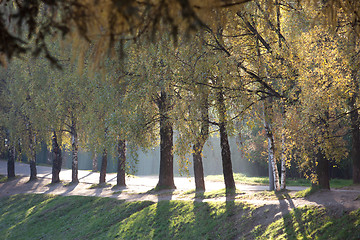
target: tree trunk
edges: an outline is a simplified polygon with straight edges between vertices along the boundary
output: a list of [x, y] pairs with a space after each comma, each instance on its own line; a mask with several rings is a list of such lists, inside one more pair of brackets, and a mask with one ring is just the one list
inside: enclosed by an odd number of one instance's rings
[[282, 132], [282, 142], [281, 159], [281, 188], [282, 190], [286, 189], [286, 167], [285, 150], [285, 134], [286, 133]]
[[195, 183], [196, 191], [205, 191], [205, 185], [203, 168], [202, 157], [202, 150], [203, 146], [202, 146], [198, 143], [193, 146], [193, 163]]
[[268, 150], [268, 167], [269, 183], [269, 189], [270, 191], [274, 191], [275, 189], [275, 184], [273, 171], [271, 158], [269, 152], [269, 148]]
[[322, 189], [330, 189], [329, 176], [329, 163], [321, 149], [319, 149], [317, 155], [317, 164], [316, 168], [317, 178], [317, 186]]
[[204, 145], [207, 140], [209, 136], [209, 130], [208, 101], [208, 97], [205, 93], [201, 97], [201, 99], [202, 103], [200, 107], [201, 115], [201, 125], [200, 134], [198, 138], [197, 137], [197, 141], [193, 146], [193, 162], [194, 174], [196, 191], [205, 191], [204, 171], [203, 168], [202, 153]]
[[156, 188], [162, 188], [175, 189], [174, 179], [173, 172], [173, 125], [168, 115], [168, 111], [170, 110], [171, 104], [165, 91], [163, 89], [160, 96], [158, 100], [158, 105], [160, 117], [160, 164], [159, 181]]
[[61, 150], [58, 144], [56, 132], [54, 131], [53, 130], [52, 144], [52, 148], [53, 154], [52, 152], [53, 157], [52, 172], [52, 183], [56, 183], [60, 182], [59, 174], [61, 170], [62, 162], [62, 157]]
[[274, 181], [274, 189], [275, 191], [279, 191], [280, 189], [279, 176], [276, 162], [275, 157], [275, 149], [274, 138], [270, 125], [265, 126], [268, 140], [268, 147], [269, 161], [271, 164], [272, 173]]
[[[317, 177], [317, 184], [319, 188], [324, 189], [330, 189], [330, 185], [329, 180], [330, 182], [329, 173], [329, 162], [327, 159], [325, 154], [319, 146], [317, 153], [316, 154], [316, 162], [315, 169]], [[320, 119], [320, 123], [324, 123], [325, 127], [324, 131], [322, 132], [324, 139], [328, 138], [329, 134], [329, 112], [327, 109], [324, 113], [325, 117]]]
[[7, 165], [7, 178], [10, 179], [15, 177], [15, 146], [9, 146], [9, 151], [8, 149], [9, 155]]
[[352, 138], [351, 154], [353, 167], [353, 183], [355, 184], [359, 184], [360, 182], [360, 137], [359, 120], [358, 122], [359, 117], [358, 110], [352, 110], [351, 114]]
[[93, 172], [97, 172], [98, 168], [97, 153], [95, 152], [93, 152], [92, 166], [92, 170]]
[[126, 141], [124, 140], [119, 140], [118, 143], [118, 157], [117, 176], [117, 186], [124, 187], [126, 186]]
[[[271, 123], [270, 124], [272, 112], [271, 102], [267, 103], [265, 99], [264, 108], [264, 125], [268, 141], [268, 157], [269, 161], [271, 164], [272, 173], [274, 181], [274, 190], [270, 185], [270, 190], [272, 190], [279, 191], [280, 189], [279, 175], [276, 162], [275, 155], [275, 146]], [[271, 186], [271, 182], [269, 180], [270, 184]], [[271, 179], [270, 177], [269, 175], [269, 179]]]
[[29, 143], [30, 151], [30, 157], [29, 161], [30, 165], [30, 181], [32, 181], [37, 180], [37, 176], [36, 161], [36, 152], [35, 148], [36, 144], [36, 137], [32, 132], [30, 129], [29, 139], [30, 137], [30, 145]]
[[357, 109], [357, 104], [359, 84], [358, 84], [356, 76], [356, 71], [353, 70], [352, 75], [352, 79], [354, 86], [354, 91], [353, 95], [352, 95], [349, 103], [351, 111], [350, 115], [351, 125], [352, 146], [351, 147], [351, 155], [353, 167], [353, 183], [355, 184], [359, 184], [360, 182], [360, 139], [359, 118], [359, 113]]
[[[282, 122], [281, 145], [281, 184], [280, 188], [283, 189], [281, 190], [286, 189], [286, 169], [285, 148], [285, 116], [286, 118], [285, 111], [285, 104], [286, 103], [282, 102], [282, 118], [283, 124]], [[279, 0], [275, 0], [276, 12], [276, 25], [278, 36], [278, 41], [279, 49], [282, 49], [281, 20], [281, 9], [280, 5]], [[283, 59], [282, 59], [281, 60], [282, 65], [284, 61]]]
[[226, 113], [227, 115], [226, 109], [223, 92], [221, 89], [217, 94], [217, 108], [219, 116], [219, 121], [220, 141], [221, 151], [223, 171], [226, 193], [231, 193], [235, 192], [236, 188], [235, 182], [233, 176], [232, 164], [231, 159], [231, 152], [229, 143], [228, 138], [226, 126]]
[[286, 165], [285, 146], [285, 140], [286, 142], [285, 136], [286, 114], [285, 105], [283, 102], [282, 111], [282, 121], [283, 121], [282, 125], [281, 144], [281, 188], [282, 190], [286, 189]]
[[71, 133], [72, 141], [72, 183], [79, 183], [78, 176], [78, 139], [76, 127], [76, 122], [73, 116], [72, 117]]
[[106, 178], [107, 162], [107, 151], [105, 148], [103, 151], [102, 158], [100, 174], [99, 184], [102, 184], [106, 182]]

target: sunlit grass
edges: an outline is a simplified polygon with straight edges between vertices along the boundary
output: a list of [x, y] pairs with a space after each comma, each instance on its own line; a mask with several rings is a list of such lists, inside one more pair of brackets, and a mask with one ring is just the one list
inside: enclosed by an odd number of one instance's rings
[[108, 183], [102, 183], [100, 184], [93, 184], [88, 188], [91, 189], [104, 188], [108, 188], [112, 187], [112, 185]]
[[304, 190], [300, 191], [299, 190], [296, 194], [295, 192], [295, 197], [298, 198], [304, 198], [309, 196], [313, 194], [319, 190], [318, 188], [314, 187], [310, 187]]
[[[234, 181], [240, 184], [259, 185], [268, 185], [269, 183], [268, 177], [249, 177], [244, 174], [240, 173], [234, 173]], [[311, 182], [307, 179], [300, 178], [298, 179], [286, 179], [286, 185], [289, 186], [300, 186], [309, 187], [311, 186]], [[352, 185], [352, 180], [348, 179], [332, 179], [331, 178], [330, 183], [331, 188], [339, 188]], [[207, 177], [206, 175], [206, 180], [211, 181], [224, 181], [223, 175], [208, 175]]]
[[209, 191], [204, 191], [206, 192], [200, 191], [201, 192], [196, 192], [195, 189], [186, 191], [180, 194], [180, 196], [196, 198], [203, 199], [213, 199], [225, 197], [229, 197], [236, 198], [240, 195], [244, 195], [246, 193], [239, 190], [235, 190], [235, 192], [226, 192], [226, 189], [224, 188], [222, 189], [215, 190]]
[[[269, 184], [268, 178], [264, 177], [249, 177], [243, 174], [239, 173], [234, 173], [234, 180], [238, 183], [248, 184], [255, 185], [264, 185]], [[224, 181], [224, 179], [223, 175], [207, 175], [205, 179], [209, 181]]]
[[297, 208], [292, 211], [281, 219], [274, 222], [267, 227], [264, 232], [254, 228], [253, 234], [255, 239], [322, 239], [337, 239], [341, 240], [346, 239], [360, 239], [360, 209], [349, 214], [344, 214], [339, 217], [334, 216], [324, 208], [314, 207], [304, 207], [300, 208]]

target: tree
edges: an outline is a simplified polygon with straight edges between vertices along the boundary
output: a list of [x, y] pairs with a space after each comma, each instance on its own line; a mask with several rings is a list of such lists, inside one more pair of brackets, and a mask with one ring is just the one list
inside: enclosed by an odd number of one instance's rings
[[[56, 60], [50, 53], [46, 38], [51, 37], [59, 33], [64, 36], [76, 33], [88, 41], [96, 36], [102, 36], [105, 49], [111, 48], [115, 42], [123, 42], [125, 38], [137, 39], [147, 28], [154, 33], [168, 34], [163, 30], [162, 23], [167, 26], [176, 41], [178, 34], [187, 34], [192, 31], [196, 31], [205, 26], [211, 26], [214, 22], [214, 18], [209, 17], [216, 9], [237, 9], [242, 10], [247, 8], [246, 2], [257, 2], [253, 0], [241, 0], [235, 3], [227, 2], [220, 3], [215, 0], [207, 0], [202, 2], [190, 1], [172, 0], [145, 2], [130, 1], [120, 4], [116, 1], [82, 1], [78, 0], [52, 1], [37, 0], [29, 2], [7, 0], [0, 3], [0, 15], [4, 16], [0, 21], [0, 31], [2, 38], [0, 42], [1, 64], [5, 64], [7, 59], [20, 55], [27, 51], [31, 51], [36, 55], [42, 51], [52, 64], [57, 64]], [[305, 1], [284, 1], [283, 7], [293, 8], [303, 2], [306, 7], [314, 5], [327, 15], [327, 21], [335, 26], [337, 18], [336, 11], [341, 9], [347, 14], [357, 13], [360, 7], [355, 0], [348, 1], [340, 0], [335, 0], [327, 2], [321, 2], [313, 0]], [[272, 6], [276, 5], [277, 1], [267, 1], [267, 5]], [[29, 39], [34, 39], [35, 46], [31, 46]], [[23, 35], [22, 29], [28, 29], [27, 33]]]
[[129, 58], [127, 61], [126, 77], [132, 82], [129, 86], [128, 93], [126, 97], [131, 104], [136, 104], [137, 114], [141, 121], [134, 132], [139, 132], [143, 134], [145, 130], [150, 133], [150, 131], [155, 131], [157, 125], [158, 127], [160, 142], [160, 160], [159, 181], [156, 188], [175, 188], [173, 173], [173, 133], [174, 119], [172, 114], [176, 102], [173, 100], [176, 93], [173, 86], [172, 66], [170, 60], [167, 56], [171, 56], [171, 52], [169, 46], [165, 43], [170, 39], [159, 39], [162, 44], [134, 45], [135, 48], [129, 50]]
[[[349, 91], [349, 97], [348, 101], [350, 122], [351, 126], [351, 137], [352, 141], [351, 148], [351, 153], [353, 172], [353, 183], [360, 183], [360, 128], [358, 104], [359, 96], [358, 70], [359, 62], [357, 55], [359, 45], [358, 26], [357, 22], [359, 17], [355, 13], [347, 14], [342, 11], [337, 11], [338, 23], [339, 27], [336, 33], [339, 38], [345, 38], [349, 40], [343, 43], [343, 47], [341, 50], [345, 52], [343, 53], [348, 59], [348, 68], [351, 69], [351, 83]], [[354, 1], [349, 3], [349, 7], [358, 7], [359, 3]]]
[[[303, 67], [300, 68], [300, 75], [297, 84], [299, 94], [296, 108], [291, 114], [291, 136], [292, 141], [296, 141], [293, 146], [293, 150], [299, 151], [303, 160], [301, 166], [312, 170], [307, 175], [311, 177], [312, 181], [321, 188], [329, 189], [329, 165], [328, 160], [333, 159], [339, 161], [347, 154], [343, 137], [347, 127], [343, 123], [344, 119], [339, 118], [343, 112], [346, 105], [347, 93], [351, 84], [351, 74], [348, 69], [343, 67], [347, 62], [347, 58], [342, 56], [341, 45], [342, 40], [332, 34], [327, 33], [326, 28], [316, 27], [303, 34], [301, 48], [302, 48], [301, 55]], [[299, 119], [295, 121], [295, 117]]]
[[[35, 59], [27, 58], [26, 60], [14, 62], [12, 66], [7, 71], [6, 94], [8, 101], [8, 111], [6, 111], [5, 120], [6, 118], [5, 125], [9, 132], [8, 136], [13, 151], [16, 149], [15, 146], [18, 142], [22, 149], [17, 151], [27, 157], [30, 164], [30, 181], [37, 179], [36, 158], [37, 145], [41, 141], [43, 134], [43, 130], [41, 118], [41, 110], [37, 104], [38, 93], [42, 91], [42, 84], [45, 79], [38, 76], [35, 65], [34, 69], [30, 69], [30, 63], [35, 63]], [[21, 72], [17, 70], [21, 68], [25, 70]], [[11, 159], [10, 163], [12, 166], [13, 162]], [[15, 156], [15, 152], [11, 155]], [[37, 81], [33, 82], [35, 78]]]

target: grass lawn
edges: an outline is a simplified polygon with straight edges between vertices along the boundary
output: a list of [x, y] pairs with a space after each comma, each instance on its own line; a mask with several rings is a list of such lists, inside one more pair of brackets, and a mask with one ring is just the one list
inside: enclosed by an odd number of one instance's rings
[[[243, 174], [239, 173], [234, 173], [234, 179], [237, 183], [255, 185], [268, 185], [269, 183], [268, 177], [249, 177]], [[352, 185], [352, 180], [348, 179], [332, 179], [331, 178], [330, 183], [331, 188], [339, 188]], [[287, 186], [301, 186], [310, 187], [311, 185], [310, 180], [306, 179], [287, 179]], [[217, 181], [223, 181], [223, 175], [208, 175], [210, 176], [206, 176], [206, 180]]]
[[256, 207], [239, 202], [230, 201], [226, 202], [163, 201], [156, 203], [147, 201], [135, 202], [127, 202], [109, 198], [74, 196], [61, 196], [26, 194], [22, 194], [0, 199], [0, 239], [235, 239], [352, 239], [360, 239], [360, 210], [349, 213], [344, 213], [340, 216], [334, 216], [328, 213], [325, 208], [311, 207], [298, 208], [277, 220], [262, 224], [266, 218], [272, 219], [275, 215], [270, 215], [269, 207]]

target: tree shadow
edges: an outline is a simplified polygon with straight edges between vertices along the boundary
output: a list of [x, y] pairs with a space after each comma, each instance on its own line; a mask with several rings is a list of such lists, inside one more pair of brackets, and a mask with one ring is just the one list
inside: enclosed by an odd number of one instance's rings
[[45, 180], [44, 178], [38, 177], [35, 179], [30, 179], [25, 183], [27, 187], [28, 187], [32, 190], [37, 189]]
[[284, 223], [285, 233], [287, 237], [287, 239], [297, 239], [299, 232], [302, 237], [302, 239], [308, 239], [305, 228], [304, 222], [302, 219], [302, 215], [301, 211], [297, 208], [296, 207], [291, 197], [288, 192], [287, 190], [276, 193], [275, 194], [278, 199], [280, 207], [281, 215], [283, 219]]
[[117, 176], [114, 176], [114, 177], [107, 181], [108, 182], [109, 182], [113, 181], [117, 179]]
[[157, 201], [168, 201], [172, 200], [173, 196], [173, 194], [176, 189], [169, 189], [165, 188], [161, 189], [154, 188], [149, 190], [142, 194], [147, 195], [153, 195], [157, 197]]
[[44, 174], [37, 174], [42, 176], [37, 177], [40, 178], [49, 178], [47, 177], [52, 176], [52, 173], [48, 173]]
[[64, 195], [69, 194], [71, 192], [77, 187], [79, 183], [76, 183], [70, 182], [63, 185], [63, 186], [67, 188], [67, 190], [63, 193], [61, 194]]
[[[92, 175], [96, 174], [96, 172], [89, 172], [89, 173], [79, 178], [79, 181], [83, 179]], [[97, 172], [97, 174], [98, 174], [98, 173]]]
[[[171, 202], [175, 189], [168, 189], [156, 190], [156, 188], [149, 191], [150, 193], [151, 191], [156, 194], [157, 194], [157, 200], [158, 202], [156, 206], [155, 220], [156, 226], [154, 233], [154, 238], [161, 239], [172, 239], [171, 232], [171, 223], [172, 213], [170, 210], [173, 206], [174, 205], [179, 203], [177, 202], [178, 203], [172, 202]], [[164, 200], [164, 196], [168, 196], [165, 198]]]
[[3, 182], [0, 183], [1, 187], [0, 188], [0, 197], [9, 195], [13, 195], [11, 194], [10, 194], [13, 190], [23, 178], [24, 177], [17, 176], [16, 177], [8, 179]]
[[122, 194], [124, 190], [128, 189], [127, 186], [119, 186], [115, 185], [110, 189], [113, 191], [112, 195], [114, 196], [118, 196]]
[[211, 235], [210, 229], [214, 226], [208, 226], [211, 224], [201, 224], [204, 223], [210, 223], [212, 218], [211, 219], [211, 214], [212, 210], [210, 205], [206, 202], [195, 202], [197, 201], [193, 202], [193, 211], [195, 218], [192, 228], [188, 230], [190, 236], [194, 238], [194, 236], [199, 235], [199, 231], [202, 238], [200, 239], [212, 239], [208, 237]]
[[205, 196], [205, 191], [201, 190], [199, 191], [195, 191], [195, 193], [194, 200], [197, 201], [202, 202], [204, 200]]

